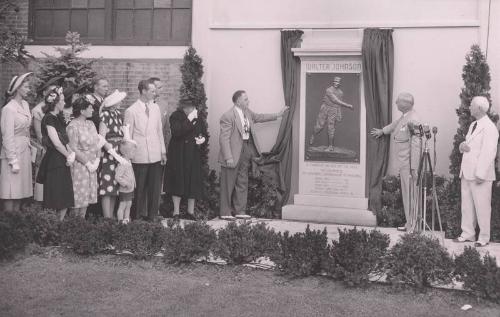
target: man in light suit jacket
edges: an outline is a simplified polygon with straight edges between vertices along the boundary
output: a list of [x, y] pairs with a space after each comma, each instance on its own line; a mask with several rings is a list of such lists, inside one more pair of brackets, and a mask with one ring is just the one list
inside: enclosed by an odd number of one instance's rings
[[408, 127], [408, 123], [418, 124], [419, 120], [417, 113], [413, 108], [414, 104], [414, 99], [412, 95], [408, 93], [400, 93], [396, 101], [397, 109], [402, 112], [402, 116], [388, 125], [380, 129], [374, 128], [371, 132], [372, 136], [377, 138], [390, 133], [393, 137], [397, 153], [399, 174], [401, 181], [401, 190], [406, 220], [405, 226], [396, 228], [400, 231], [406, 231], [411, 229], [410, 216], [410, 198], [411, 182], [415, 183], [417, 179], [416, 171], [418, 168], [420, 157], [420, 139], [416, 137], [412, 138]]
[[220, 120], [220, 133], [219, 140], [220, 144], [219, 163], [221, 164], [220, 191], [220, 218], [227, 220], [234, 220], [233, 213], [237, 218], [244, 219], [251, 218], [245, 214], [247, 202], [248, 184], [248, 171], [251, 164], [251, 159], [261, 154], [255, 133], [255, 123], [272, 121], [282, 116], [289, 107], [284, 107], [278, 114], [258, 114], [253, 112], [248, 108], [249, 102], [246, 92], [242, 90], [238, 90], [233, 95], [232, 100], [234, 105], [230, 110], [223, 114]]
[[460, 172], [461, 184], [461, 210], [462, 214], [461, 225], [462, 232], [460, 236], [453, 241], [458, 242], [475, 241], [475, 227], [478, 222], [480, 230], [478, 239], [475, 245], [480, 247], [485, 246], [489, 243], [490, 237], [490, 227], [492, 183], [495, 179], [494, 161], [496, 156], [499, 134], [495, 124], [491, 121], [487, 115], [489, 108], [489, 102], [485, 97], [477, 96], [472, 99], [470, 109], [471, 114], [476, 120], [470, 126], [465, 141], [460, 144], [459, 149], [463, 154]]
[[140, 216], [149, 220], [153, 220], [158, 214], [162, 176], [162, 167], [166, 162], [166, 150], [163, 135], [161, 117], [160, 111], [158, 105], [154, 103], [155, 91], [155, 86], [153, 82], [147, 80], [143, 80], [139, 82], [138, 88], [140, 95], [139, 99], [126, 110], [124, 118], [124, 124], [129, 126], [130, 136], [137, 144], [137, 150], [135, 156], [132, 160], [134, 172], [136, 180], [136, 189], [134, 202], [136, 217]]

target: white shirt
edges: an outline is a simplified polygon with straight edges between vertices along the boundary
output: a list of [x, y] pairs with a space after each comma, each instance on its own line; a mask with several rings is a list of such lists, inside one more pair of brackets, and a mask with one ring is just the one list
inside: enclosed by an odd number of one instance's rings
[[[237, 112], [238, 112], [243, 129], [243, 131], [242, 136], [243, 140], [248, 140], [250, 137], [250, 124], [248, 120], [248, 118], [246, 118], [243, 112], [239, 107], [235, 107]], [[249, 128], [245, 129], [245, 127], [246, 126]]]

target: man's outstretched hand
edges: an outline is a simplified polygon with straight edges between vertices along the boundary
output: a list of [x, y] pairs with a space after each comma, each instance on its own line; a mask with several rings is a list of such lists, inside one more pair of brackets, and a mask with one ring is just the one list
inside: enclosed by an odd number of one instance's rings
[[383, 130], [381, 129], [373, 128], [371, 132], [370, 133], [373, 137], [378, 138], [382, 136], [383, 134]]
[[280, 117], [282, 117], [283, 116], [285, 112], [289, 110], [289, 107], [288, 106], [284, 106], [280, 112], [278, 112], [277, 116]]

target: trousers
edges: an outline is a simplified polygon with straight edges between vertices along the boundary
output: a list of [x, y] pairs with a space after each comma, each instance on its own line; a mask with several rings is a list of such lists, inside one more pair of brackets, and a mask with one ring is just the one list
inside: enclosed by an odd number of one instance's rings
[[221, 167], [220, 184], [220, 216], [229, 216], [232, 214], [238, 215], [245, 214], [247, 205], [248, 189], [248, 173], [251, 166], [251, 159], [257, 156], [257, 150], [256, 150], [251, 137], [250, 139], [243, 142], [242, 151], [240, 158], [235, 168]]

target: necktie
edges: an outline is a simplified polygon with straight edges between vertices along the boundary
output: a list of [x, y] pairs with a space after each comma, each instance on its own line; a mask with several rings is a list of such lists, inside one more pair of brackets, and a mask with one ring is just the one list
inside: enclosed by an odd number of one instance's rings
[[477, 126], [477, 122], [475, 122], [472, 128], [471, 135], [473, 133]]
[[149, 107], [147, 103], [145, 106], [145, 112], [148, 117], [149, 117]]
[[245, 133], [249, 133], [249, 123], [247, 118], [245, 114], [243, 114], [244, 118], [244, 131]]

